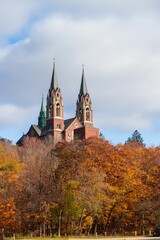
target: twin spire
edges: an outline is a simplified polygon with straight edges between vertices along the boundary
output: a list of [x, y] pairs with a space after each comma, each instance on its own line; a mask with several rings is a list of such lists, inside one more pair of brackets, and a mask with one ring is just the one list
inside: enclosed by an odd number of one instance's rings
[[[46, 125], [46, 112], [44, 106], [44, 99], [42, 95], [42, 98], [41, 107], [38, 119], [38, 125], [42, 128], [44, 128]], [[89, 94], [88, 91], [86, 82], [84, 72], [84, 66], [82, 66], [82, 73], [80, 89], [79, 93], [79, 97], [84, 96], [87, 94]], [[52, 79], [51, 77], [50, 91], [55, 90], [59, 88], [58, 80], [57, 79], [55, 66], [55, 62], [54, 60], [53, 66]]]
[[[87, 94], [88, 94], [87, 86], [84, 73], [84, 66], [82, 66], [82, 74], [81, 83], [80, 87], [79, 96], [83, 96]], [[53, 69], [51, 81], [50, 90], [54, 90], [52, 89], [57, 90], [55, 89], [59, 88], [59, 86], [56, 74], [55, 65], [55, 61], [53, 64]]]

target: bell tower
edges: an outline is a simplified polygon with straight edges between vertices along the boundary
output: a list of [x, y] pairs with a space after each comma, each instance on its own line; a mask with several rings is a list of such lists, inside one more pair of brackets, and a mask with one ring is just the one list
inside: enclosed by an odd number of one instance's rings
[[53, 138], [53, 142], [56, 143], [60, 141], [62, 141], [62, 132], [64, 129], [64, 111], [63, 100], [60, 88], [59, 87], [59, 86], [56, 74], [55, 65], [55, 61], [53, 65], [53, 70], [50, 87], [48, 93], [47, 97], [46, 116], [46, 124], [47, 136], [51, 137]]
[[88, 126], [93, 127], [93, 117], [92, 108], [92, 104], [89, 93], [88, 94], [87, 86], [84, 73], [84, 66], [82, 69], [82, 73], [80, 89], [76, 106], [76, 116], [80, 122], [81, 122], [83, 126]]

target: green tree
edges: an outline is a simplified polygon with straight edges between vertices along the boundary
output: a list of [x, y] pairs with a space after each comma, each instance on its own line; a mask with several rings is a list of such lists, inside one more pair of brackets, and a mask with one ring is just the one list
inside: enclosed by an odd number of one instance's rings
[[143, 146], [145, 146], [143, 138], [142, 138], [140, 133], [136, 130], [135, 130], [132, 135], [133, 136], [129, 137], [125, 143], [127, 144], [134, 143], [138, 143], [142, 145]]

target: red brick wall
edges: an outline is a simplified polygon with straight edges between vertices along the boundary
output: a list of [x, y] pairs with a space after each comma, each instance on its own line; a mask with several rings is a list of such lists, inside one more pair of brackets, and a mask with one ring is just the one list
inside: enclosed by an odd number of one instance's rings
[[92, 127], [94, 128], [90, 127], [84, 126], [78, 129], [76, 129], [74, 130], [75, 140], [76, 138], [79, 139], [86, 139], [90, 137], [99, 137], [99, 129]]
[[95, 128], [85, 128], [85, 139], [86, 139], [90, 137], [99, 137], [99, 129]]
[[74, 140], [74, 130], [81, 127], [82, 125], [76, 118], [75, 119], [67, 129], [66, 128], [65, 135], [65, 141], [69, 142], [73, 140]]

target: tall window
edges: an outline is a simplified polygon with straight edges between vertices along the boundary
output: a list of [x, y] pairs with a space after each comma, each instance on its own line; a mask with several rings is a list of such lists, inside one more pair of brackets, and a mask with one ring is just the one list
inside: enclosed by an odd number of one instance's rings
[[49, 111], [48, 109], [49, 117], [52, 117], [52, 104], [50, 102], [49, 107]]
[[56, 105], [56, 116], [60, 116], [60, 104], [58, 102]]
[[86, 121], [90, 121], [90, 112], [88, 106], [86, 109]]
[[81, 122], [82, 118], [82, 109], [80, 107], [79, 112], [79, 119]]
[[61, 140], [61, 138], [60, 134], [57, 138], [58, 142], [62, 141]]
[[59, 124], [57, 124], [57, 129], [61, 129], [61, 125]]

